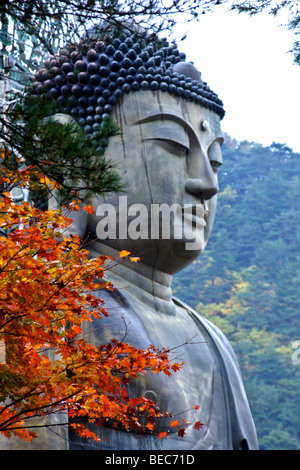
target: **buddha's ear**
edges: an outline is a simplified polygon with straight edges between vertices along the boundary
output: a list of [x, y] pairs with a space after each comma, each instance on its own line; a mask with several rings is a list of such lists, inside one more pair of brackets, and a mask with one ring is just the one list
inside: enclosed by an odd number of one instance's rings
[[[86, 229], [88, 221], [88, 213], [84, 210], [83, 206], [77, 211], [69, 211], [68, 218], [72, 219], [72, 224], [64, 232], [64, 236], [67, 237], [71, 235], [79, 236], [82, 240], [83, 239]], [[71, 116], [67, 114], [61, 113], [57, 113], [51, 117], [51, 118], [63, 125], [67, 125], [71, 124], [74, 128], [74, 133], [76, 133], [76, 128], [80, 128], [78, 122]], [[53, 208], [57, 208], [57, 202], [53, 198], [49, 201], [49, 205]]]
[[67, 114], [61, 113], [57, 113], [55, 114], [49, 118], [45, 118], [44, 121], [45, 121], [48, 119], [53, 119], [61, 124], [65, 125], [66, 124], [71, 124], [75, 127], [74, 128], [78, 127], [79, 130], [79, 125], [75, 119], [71, 116]]
[[[72, 130], [71, 132], [76, 134], [76, 129], [78, 128], [79, 130], [79, 125], [75, 119], [71, 116], [67, 114], [61, 113], [57, 113], [53, 115], [45, 118], [43, 120], [44, 124], [45, 123], [50, 120], [53, 121], [57, 122], [62, 125], [72, 125]], [[61, 209], [61, 206], [59, 202], [59, 198], [57, 196], [57, 191], [53, 190], [48, 200], [48, 207], [53, 210], [54, 209]]]

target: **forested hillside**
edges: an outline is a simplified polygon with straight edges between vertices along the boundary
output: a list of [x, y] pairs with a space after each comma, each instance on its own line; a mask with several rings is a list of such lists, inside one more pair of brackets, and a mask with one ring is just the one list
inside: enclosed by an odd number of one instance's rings
[[223, 149], [224, 164], [220, 172], [220, 189], [218, 210], [214, 230], [206, 250], [200, 258], [174, 278], [173, 288], [176, 295], [218, 326], [228, 337], [238, 357], [242, 372], [248, 397], [256, 425], [261, 449], [300, 449], [300, 364], [292, 360], [294, 341], [300, 340], [300, 181], [300, 156], [284, 145], [274, 143], [269, 147], [247, 142], [239, 143], [227, 137]]

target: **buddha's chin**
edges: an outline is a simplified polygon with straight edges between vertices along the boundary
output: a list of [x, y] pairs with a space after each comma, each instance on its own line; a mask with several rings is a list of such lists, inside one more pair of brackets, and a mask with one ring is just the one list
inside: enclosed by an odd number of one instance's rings
[[[206, 244], [203, 229], [197, 233], [196, 238], [194, 237], [175, 239], [152, 239], [140, 240], [105, 240], [103, 244], [120, 251], [124, 250], [128, 251], [132, 254], [140, 257], [139, 265], [145, 265], [166, 273], [172, 275], [182, 270], [200, 256], [204, 249]], [[140, 268], [136, 264], [130, 268]]]
[[173, 240], [173, 246], [174, 254], [178, 257], [186, 259], [194, 259], [201, 254], [205, 247], [205, 228], [202, 227], [198, 230], [186, 230], [184, 235], [181, 239]]
[[176, 257], [185, 259], [189, 259], [193, 260], [199, 256], [200, 256], [204, 249], [204, 248], [203, 244], [197, 244], [193, 242], [188, 241], [176, 240], [178, 241], [174, 241], [173, 248], [174, 253]]
[[150, 257], [145, 256], [143, 260], [146, 264], [150, 265], [154, 268], [171, 275], [173, 275], [180, 271], [186, 267], [199, 257], [204, 249], [204, 243], [199, 243], [195, 244], [191, 241], [182, 239], [178, 240], [161, 240], [156, 245], [156, 256]]

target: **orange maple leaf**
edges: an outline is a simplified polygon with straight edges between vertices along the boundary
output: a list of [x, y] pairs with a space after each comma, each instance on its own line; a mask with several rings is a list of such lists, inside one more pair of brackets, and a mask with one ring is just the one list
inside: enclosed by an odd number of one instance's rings
[[171, 421], [170, 426], [173, 427], [177, 427], [180, 423], [180, 421], [178, 420], [173, 420], [175, 421]]
[[130, 260], [133, 262], [137, 262], [142, 258], [138, 257], [130, 257]]
[[84, 209], [85, 211], [93, 215], [95, 213], [94, 210], [93, 206], [90, 204], [84, 207]]
[[127, 250], [123, 250], [119, 252], [119, 256], [121, 257], [125, 257], [131, 254], [129, 253], [131, 252], [125, 251]]

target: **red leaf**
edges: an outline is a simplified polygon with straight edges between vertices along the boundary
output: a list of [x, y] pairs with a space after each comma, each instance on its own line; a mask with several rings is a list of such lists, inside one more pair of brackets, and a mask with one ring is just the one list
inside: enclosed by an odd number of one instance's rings
[[200, 430], [203, 426], [204, 425], [201, 421], [197, 421], [196, 423], [195, 421], [194, 427], [196, 430]]

